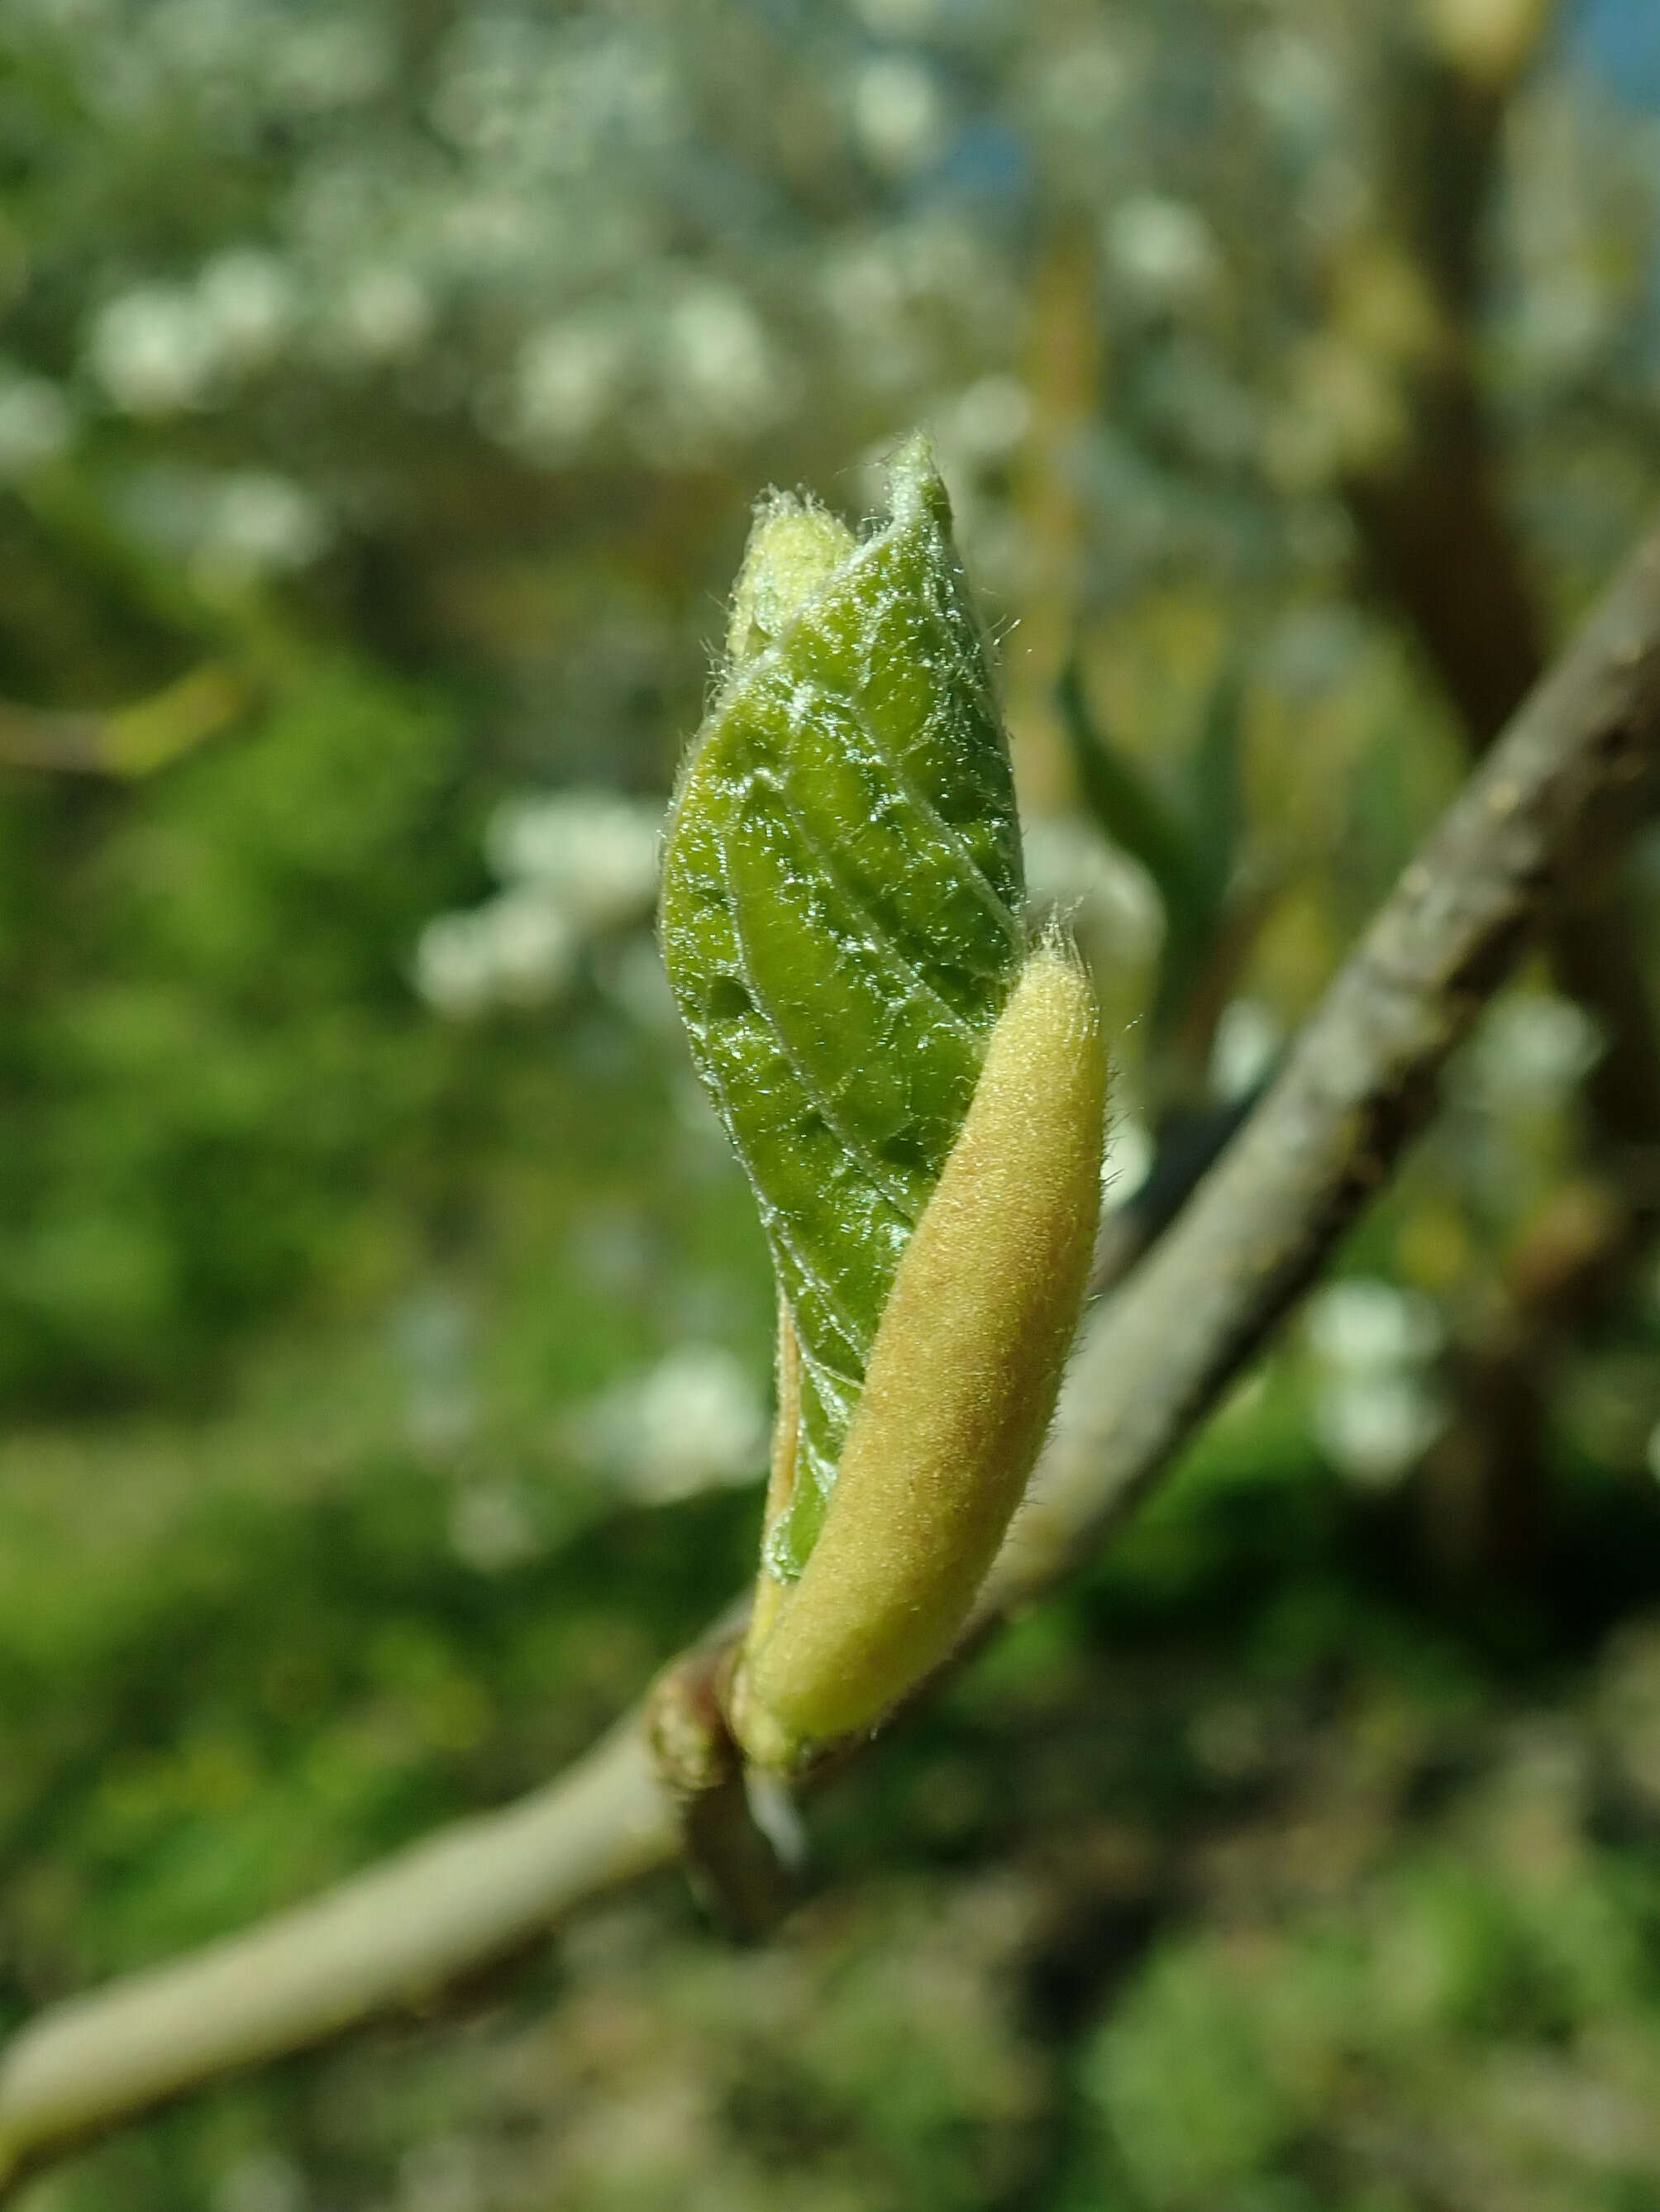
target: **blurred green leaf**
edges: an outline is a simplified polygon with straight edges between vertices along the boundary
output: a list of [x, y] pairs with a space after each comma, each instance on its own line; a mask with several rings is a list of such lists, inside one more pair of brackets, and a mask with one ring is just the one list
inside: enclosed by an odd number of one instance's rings
[[1140, 862], [1152, 876], [1170, 915], [1185, 911], [1195, 897], [1195, 853], [1186, 828], [1128, 756], [1104, 733], [1085, 694], [1081, 672], [1075, 659], [1068, 662], [1059, 681], [1058, 696], [1082, 794], [1099, 825], [1110, 839]]
[[1234, 898], [1243, 832], [1240, 750], [1243, 684], [1237, 660], [1228, 660], [1212, 686], [1196, 744], [1184, 775], [1182, 805], [1171, 805], [1120, 745], [1102, 731], [1085, 692], [1081, 671], [1075, 657], [1064, 670], [1056, 690], [1083, 796], [1104, 835], [1146, 866], [1164, 902], [1165, 933], [1149, 1018], [1152, 1036], [1163, 1045], [1187, 1031], [1187, 1057], [1202, 1068], [1215, 1018], [1262, 917], [1259, 906], [1241, 906]]
[[1242, 671], [1231, 659], [1219, 672], [1209, 694], [1191, 769], [1191, 853], [1201, 902], [1213, 915], [1220, 909], [1237, 865], [1242, 828], [1241, 743], [1243, 692]]

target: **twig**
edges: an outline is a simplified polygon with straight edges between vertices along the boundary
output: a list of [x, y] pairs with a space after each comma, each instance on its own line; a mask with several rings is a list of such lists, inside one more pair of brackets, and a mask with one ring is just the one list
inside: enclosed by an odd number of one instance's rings
[[571, 1906], [672, 1860], [679, 1842], [673, 1809], [660, 1786], [635, 1714], [553, 1783], [496, 1814], [459, 1822], [302, 1905], [192, 1954], [49, 2008], [11, 2043], [0, 2091], [0, 2148], [9, 2181], [64, 2149], [234, 2069], [319, 2043], [370, 2018], [420, 2004], [447, 1985], [536, 1938]]
[[676, 1808], [680, 1825], [680, 1850], [692, 1888], [713, 1919], [736, 1941], [757, 1940], [769, 1932], [793, 1901], [792, 1878], [772, 1838], [753, 1815], [740, 1751], [730, 1730], [726, 1705], [732, 1669], [747, 1620], [747, 1604], [722, 1618], [705, 1641], [683, 1654], [661, 1673], [646, 1698], [644, 1728], [658, 1773]]
[[247, 678], [228, 665], [211, 661], [199, 665], [161, 690], [117, 709], [94, 713], [52, 712], [0, 700], [0, 765], [130, 780], [149, 775], [222, 732], [246, 713], [254, 696]]
[[[964, 1648], [1007, 1612], [1055, 1586], [1125, 1517], [1308, 1281], [1432, 1109], [1435, 1073], [1560, 891], [1576, 884], [1660, 797], [1660, 535], [1639, 552], [1554, 674], [1536, 690], [1400, 882], [1294, 1046], [1277, 1081], [1157, 1248], [1089, 1322], [1033, 1495], [991, 1574]], [[0, 2133], [15, 2176], [235, 2068], [320, 2043], [468, 1975], [525, 1944], [584, 1899], [671, 1860], [681, 1848], [677, 1807], [654, 1770], [638, 1711], [561, 1780], [514, 1808], [453, 1829], [296, 1911], [173, 1963], [49, 2008], [15, 2038], [0, 2066]]]

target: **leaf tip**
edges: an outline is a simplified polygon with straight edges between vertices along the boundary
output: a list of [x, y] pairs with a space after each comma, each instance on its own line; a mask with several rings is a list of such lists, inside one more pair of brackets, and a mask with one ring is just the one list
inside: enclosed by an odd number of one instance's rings
[[795, 495], [774, 491], [764, 499], [757, 510], [734, 590], [727, 642], [730, 665], [737, 670], [773, 643], [823, 587], [854, 550], [856, 542], [848, 527], [818, 503]]
[[942, 533], [949, 533], [952, 523], [950, 500], [930, 442], [924, 432], [912, 433], [896, 451], [888, 465], [889, 506], [892, 526], [902, 528], [926, 522]]

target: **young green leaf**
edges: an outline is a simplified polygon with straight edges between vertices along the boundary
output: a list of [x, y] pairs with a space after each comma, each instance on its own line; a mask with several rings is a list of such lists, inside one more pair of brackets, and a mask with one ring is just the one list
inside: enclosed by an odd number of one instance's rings
[[1241, 840], [1241, 759], [1243, 684], [1237, 662], [1228, 662], [1213, 684], [1195, 748], [1172, 804], [1116, 739], [1102, 729], [1086, 699], [1080, 668], [1073, 658], [1062, 671], [1055, 696], [1072, 751], [1081, 796], [1108, 837], [1142, 863], [1152, 878], [1164, 908], [1165, 933], [1157, 985], [1148, 1016], [1151, 1035], [1162, 1044], [1192, 1020], [1195, 1002], [1232, 955], [1230, 926]]
[[660, 912], [663, 954], [702, 1073], [757, 1194], [800, 1366], [787, 1498], [768, 1534], [768, 1561], [781, 1580], [800, 1574], [818, 1532], [897, 1265], [964, 1120], [990, 1033], [1020, 969], [1024, 884], [1009, 761], [977, 629], [951, 540], [949, 503], [924, 443], [915, 440], [893, 462], [889, 525], [861, 544], [822, 509], [775, 495], [758, 517], [735, 594], [728, 670], [684, 769], [667, 831]]
[[672, 809], [660, 908], [664, 955], [698, 1062], [757, 1192], [780, 1284], [780, 1401], [761, 1574], [730, 1700], [732, 1724], [751, 1758], [787, 1771], [818, 1744], [871, 1723], [949, 1649], [1017, 1504], [1049, 1419], [1086, 1276], [1098, 1203], [1104, 1076], [1095, 1002], [1081, 967], [1057, 939], [1026, 951], [1019, 843], [1007, 755], [977, 631], [952, 548], [944, 489], [920, 441], [894, 464], [890, 524], [861, 544], [822, 509], [775, 495], [759, 514], [734, 596], [727, 675], [691, 751]]
[[1143, 865], [1153, 880], [1168, 914], [1180, 914], [1195, 902], [1195, 853], [1188, 828], [1127, 752], [1103, 732], [1087, 702], [1081, 670], [1075, 658], [1068, 660], [1058, 680], [1056, 696], [1082, 797], [1107, 836]]

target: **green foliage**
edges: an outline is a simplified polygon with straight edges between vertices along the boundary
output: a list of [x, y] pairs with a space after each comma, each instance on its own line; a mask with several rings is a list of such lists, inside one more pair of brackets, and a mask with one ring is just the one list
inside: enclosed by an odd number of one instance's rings
[[0, 1392], [35, 1402], [192, 1388], [218, 1350], [337, 1263], [447, 1085], [449, 1049], [410, 994], [404, 972], [418, 923], [471, 864], [452, 811], [459, 759], [456, 715], [435, 695], [339, 656], [303, 668], [248, 730], [131, 793], [20, 787], [7, 814], [12, 858], [5, 887], [4, 1159], [0, 1190], [7, 1257], [0, 1267]]
[[[1020, 960], [1023, 882], [1010, 768], [976, 628], [952, 544], [947, 498], [925, 448], [910, 447], [893, 464], [891, 523], [864, 545], [789, 581], [762, 648], [736, 659], [693, 746], [677, 796], [666, 848], [660, 924], [666, 959], [701, 1072], [753, 1184], [802, 1355], [800, 1465], [805, 1469], [769, 1547], [780, 1575], [798, 1575], [817, 1534], [895, 1270], [967, 1112], [988, 1036]], [[775, 508], [758, 522], [739, 602], [761, 601], [775, 540], [796, 517]]]
[[1297, 2124], [1264, 2070], [1247, 2008], [1207, 1972], [1207, 1960], [1175, 1954], [1158, 1959], [1115, 2012], [1086, 2061], [1089, 2081], [1110, 2124], [1114, 2141], [1140, 2196], [1158, 2206], [1210, 2206], [1225, 2185], [1265, 2166]]
[[1562, 1865], [1528, 1865], [1521, 1820], [1499, 1844], [1509, 1861], [1481, 1871], [1432, 1847], [1407, 1850], [1378, 1875], [1348, 1885], [1335, 1906], [1304, 1901], [1282, 1926], [1191, 1935], [1162, 1944], [1121, 1996], [1084, 2053], [1080, 2077], [1098, 2130], [1091, 2164], [1129, 2212], [1207, 2212], [1213, 2206], [1409, 2204], [1414, 2159], [1502, 2176], [1508, 2188], [1541, 2191], [1513, 2200], [1614, 2206], [1652, 2202], [1655, 1992], [1640, 1935], [1657, 1894], [1623, 1883], [1612, 1857], [1590, 1863], [1571, 1831], [1552, 1837]]
[[1218, 968], [1231, 969], [1237, 958], [1224, 940], [1244, 843], [1241, 807], [1242, 684], [1237, 669], [1226, 666], [1212, 684], [1190, 759], [1183, 763], [1180, 792], [1168, 798], [1123, 746], [1101, 729], [1085, 696], [1081, 671], [1073, 659], [1063, 672], [1057, 695], [1083, 799], [1104, 833], [1145, 866], [1159, 892], [1166, 926], [1158, 975], [1147, 1018], [1155, 1043], [1164, 1043], [1189, 1013], [1195, 996]]
[[119, 1500], [100, 1509], [124, 1533], [113, 1548], [101, 1539], [94, 1472], [63, 1466], [48, 1498], [29, 1502], [14, 1455], [0, 1517], [5, 1540], [0, 1701], [15, 1765], [6, 1794], [3, 1883], [15, 1940], [3, 1996], [12, 2018], [67, 1980], [94, 1980], [290, 1901], [486, 1797], [526, 1787], [584, 1746], [637, 1680], [700, 1625], [712, 1568], [735, 1581], [751, 1543], [748, 1502], [719, 1496], [672, 1510], [591, 1513], [586, 1529], [557, 1524], [569, 1503], [553, 1490], [540, 1500], [547, 1538], [489, 1573], [462, 1559], [452, 1540], [452, 1486], [404, 1446], [366, 1446], [310, 1499], [219, 1481], [150, 1531]]

